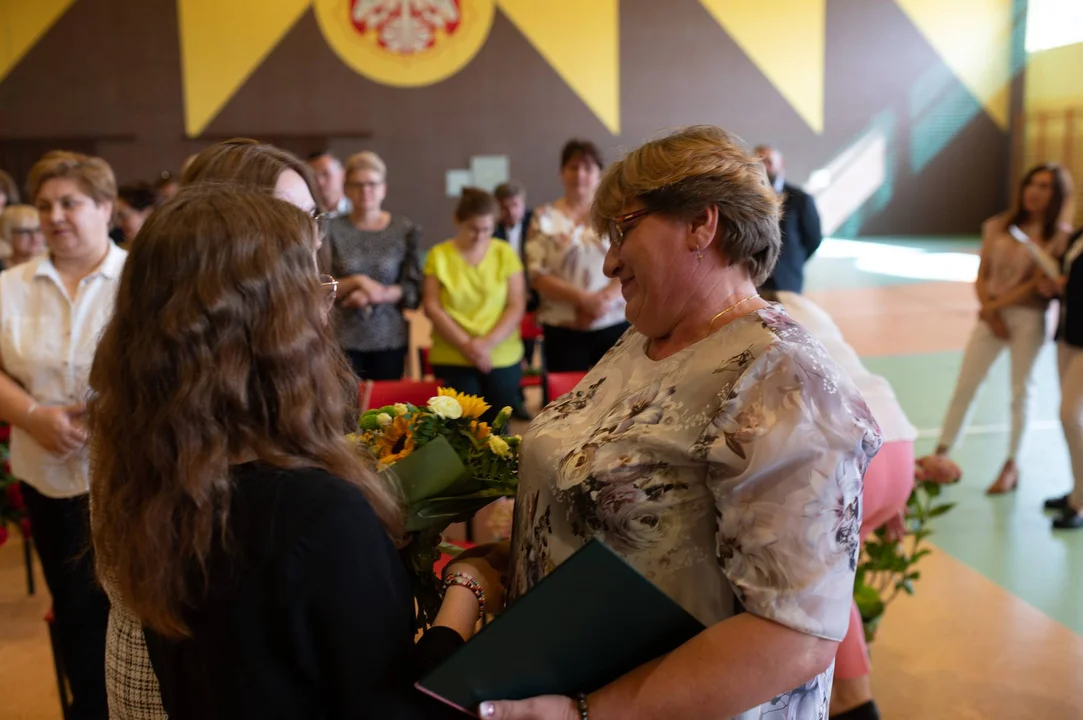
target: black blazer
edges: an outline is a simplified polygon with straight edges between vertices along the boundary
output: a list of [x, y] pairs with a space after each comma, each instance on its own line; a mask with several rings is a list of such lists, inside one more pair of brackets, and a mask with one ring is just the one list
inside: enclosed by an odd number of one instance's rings
[[[1056, 336], [1057, 341], [1079, 348], [1083, 348], [1083, 258], [1076, 257], [1070, 264], [1065, 263], [1063, 271], [1067, 276], [1067, 281], [1061, 301], [1060, 320]], [[1083, 241], [1083, 228], [1076, 231], [1070, 236], [1065, 257], [1069, 257], [1073, 247]]]
[[783, 214], [780, 222], [782, 249], [780, 257], [772, 274], [760, 289], [768, 291], [786, 291], [801, 293], [803, 289], [804, 277], [804, 265], [810, 259], [822, 242], [822, 234], [819, 215], [813, 197], [795, 185], [783, 184]]
[[[527, 209], [520, 224], [521, 229], [520, 238], [520, 258], [524, 268], [524, 276], [527, 293], [527, 301], [526, 312], [533, 312], [537, 309], [539, 302], [538, 294], [530, 286], [528, 275], [525, 270], [526, 264], [526, 246], [533, 213], [533, 209]], [[495, 229], [493, 237], [500, 240], [507, 241], [507, 226], [498, 222]]]

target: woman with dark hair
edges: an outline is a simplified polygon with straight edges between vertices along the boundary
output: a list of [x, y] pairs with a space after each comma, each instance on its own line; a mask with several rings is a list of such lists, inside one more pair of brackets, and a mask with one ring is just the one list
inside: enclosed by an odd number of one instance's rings
[[492, 241], [499, 206], [492, 194], [476, 188], [465, 188], [455, 212], [458, 233], [456, 237], [431, 248], [425, 267], [424, 308], [433, 325], [432, 347], [429, 355], [435, 376], [461, 392], [484, 397], [492, 406], [481, 419], [491, 422], [503, 407], [519, 403], [523, 352], [519, 329], [525, 306], [525, 290], [522, 265], [515, 250], [507, 243]]
[[537, 318], [543, 326], [545, 340], [543, 348], [546, 367], [551, 372], [586, 371], [601, 359], [628, 327], [624, 314], [625, 303], [618, 282], [606, 277], [603, 267], [610, 240], [596, 233], [589, 221], [590, 208], [604, 164], [599, 149], [590, 141], [570, 140], [562, 150], [560, 175], [564, 190], [564, 197], [534, 210], [526, 246], [526, 263], [531, 285], [541, 297]]
[[117, 206], [115, 212], [116, 223], [123, 241], [119, 244], [128, 247], [158, 202], [156, 190], [145, 182], [137, 182], [119, 186], [118, 191]]
[[357, 422], [356, 381], [327, 321], [335, 284], [321, 280], [316, 265], [317, 228], [309, 214], [268, 194], [228, 185], [199, 184], [185, 189], [148, 219], [120, 283], [114, 315], [103, 335], [90, 377], [89, 421], [94, 462], [93, 537], [100, 571], [114, 581], [117, 594], [140, 621], [169, 718], [441, 717], [447, 711], [412, 688], [422, 668], [447, 654], [472, 634], [482, 607], [503, 602], [498, 573], [482, 558], [457, 559], [450, 568], [448, 590], [434, 627], [414, 646], [414, 613], [409, 581], [394, 544], [402, 537], [402, 519], [396, 496], [345, 437]]
[[1009, 350], [1011, 362], [1011, 430], [1007, 458], [998, 477], [986, 491], [990, 496], [1016, 490], [1020, 476], [1016, 461], [1022, 446], [1032, 392], [1034, 363], [1046, 338], [1046, 312], [1049, 302], [1038, 290], [1044, 276], [1042, 265], [1056, 267], [1065, 253], [1069, 227], [1063, 220], [1070, 215], [1071, 179], [1065, 168], [1055, 164], [1042, 164], [1031, 169], [1022, 180], [1014, 209], [991, 218], [983, 224], [983, 241], [976, 288], [981, 307], [978, 320], [966, 346], [957, 384], [944, 421], [936, 454], [947, 455], [955, 445], [970, 413], [974, 398], [995, 360], [1005, 349]]

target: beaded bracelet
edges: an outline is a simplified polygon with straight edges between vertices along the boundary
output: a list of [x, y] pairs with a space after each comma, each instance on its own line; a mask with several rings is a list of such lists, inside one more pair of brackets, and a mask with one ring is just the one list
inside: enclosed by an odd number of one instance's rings
[[589, 712], [587, 695], [584, 693], [579, 693], [574, 698], [580, 718], [580, 720], [589, 720]]
[[476, 579], [469, 575], [461, 572], [454, 572], [445, 577], [443, 584], [443, 589], [445, 593], [450, 586], [458, 586], [463, 587], [471, 591], [477, 599], [479, 604], [479, 615], [484, 616], [484, 611], [486, 598], [485, 593], [481, 585]]

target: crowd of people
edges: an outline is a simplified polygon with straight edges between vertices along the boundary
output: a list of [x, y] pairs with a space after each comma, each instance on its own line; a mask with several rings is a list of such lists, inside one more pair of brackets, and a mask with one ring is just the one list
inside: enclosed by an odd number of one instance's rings
[[[449, 717], [455, 714], [413, 690], [413, 681], [473, 635], [478, 618], [521, 596], [589, 540], [599, 536], [708, 628], [680, 649], [587, 696], [482, 703], [481, 717], [505, 719], [696, 717], [874, 718], [867, 650], [852, 593], [861, 537], [896, 518], [913, 482], [913, 437], [883, 432], [894, 401], [864, 400], [860, 364], [824, 313], [801, 296], [805, 265], [823, 239], [814, 201], [786, 181], [782, 154], [768, 145], [749, 151], [721, 129], [700, 125], [648, 143], [609, 166], [592, 142], [569, 140], [558, 159], [563, 196], [531, 209], [518, 182], [464, 190], [454, 213], [456, 235], [425, 250], [418, 224], [383, 209], [388, 168], [377, 154], [297, 156], [250, 139], [221, 142], [188, 159], [180, 178], [119, 187], [106, 161], [70, 152], [49, 152], [29, 172], [26, 207], [12, 179], [0, 172], [0, 229], [12, 252], [0, 280], [0, 419], [12, 424], [11, 470], [22, 480], [37, 549], [54, 602], [59, 646], [78, 718]], [[544, 408], [524, 435], [513, 545], [477, 547], [445, 569], [446, 596], [435, 625], [415, 639], [409, 583], [395, 549], [405, 540], [398, 502], [344, 438], [356, 425], [357, 379], [402, 379], [409, 345], [407, 310], [421, 308], [432, 324], [431, 371], [448, 385], [526, 414], [519, 381], [534, 351], [519, 335], [524, 313], [536, 313], [548, 370], [586, 373], [577, 390]], [[1064, 170], [1046, 164], [1027, 174], [1015, 209], [986, 223], [977, 292], [983, 305], [939, 452], [949, 451], [976, 386], [1001, 348], [1012, 348], [1013, 448], [995, 490], [1014, 488], [1028, 384], [1047, 303], [1059, 295], [1062, 412], [1077, 492], [1050, 501], [1058, 527], [1083, 527], [1083, 272], [1074, 268], [1083, 244], [1059, 222], [1068, 194]]]

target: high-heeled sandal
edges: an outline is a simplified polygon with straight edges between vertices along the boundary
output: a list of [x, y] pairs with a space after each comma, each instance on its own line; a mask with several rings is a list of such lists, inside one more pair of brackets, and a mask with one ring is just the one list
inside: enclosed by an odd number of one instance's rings
[[1018, 469], [1014, 464], [1009, 462], [1002, 469], [1000, 474], [991, 486], [986, 490], [986, 494], [991, 496], [1005, 494], [1013, 491], [1017, 489], [1019, 482], [1019, 473]]

